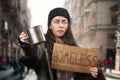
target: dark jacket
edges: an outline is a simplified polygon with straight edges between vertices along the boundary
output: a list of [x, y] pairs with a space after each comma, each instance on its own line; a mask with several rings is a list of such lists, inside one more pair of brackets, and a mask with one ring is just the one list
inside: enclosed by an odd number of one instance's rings
[[25, 55], [26, 56], [22, 56], [19, 60], [21, 62], [29, 68], [34, 69], [38, 77], [38, 80], [53, 80], [52, 77], [51, 71], [48, 59], [48, 54], [44, 46], [44, 43], [43, 43], [36, 45], [31, 45], [27, 43], [21, 42], [22, 41], [19, 42], [23, 51]]
[[102, 71], [102, 69], [100, 69], [98, 70], [98, 74], [97, 78], [92, 77], [92, 75], [88, 73], [74, 73], [74, 80], [106, 80], [106, 79]]
[[97, 78], [92, 77], [92, 75], [87, 73], [74, 73], [74, 80], [100, 80]]

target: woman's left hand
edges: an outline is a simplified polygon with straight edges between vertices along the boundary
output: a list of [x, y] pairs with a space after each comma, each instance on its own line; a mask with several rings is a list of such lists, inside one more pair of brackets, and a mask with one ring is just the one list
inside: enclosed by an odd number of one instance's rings
[[90, 70], [91, 75], [96, 78], [98, 74], [98, 68], [96, 67], [91, 67]]

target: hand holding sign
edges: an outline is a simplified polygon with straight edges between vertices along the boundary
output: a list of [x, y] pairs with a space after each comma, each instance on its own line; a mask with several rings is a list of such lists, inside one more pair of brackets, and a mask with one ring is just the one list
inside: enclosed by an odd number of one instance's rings
[[61, 44], [54, 44], [52, 59], [51, 67], [57, 69], [61, 70], [65, 70], [69, 71], [78, 72], [89, 73], [90, 66], [91, 67], [96, 67], [98, 63], [98, 51], [93, 49], [89, 49], [72, 46], [69, 46]]

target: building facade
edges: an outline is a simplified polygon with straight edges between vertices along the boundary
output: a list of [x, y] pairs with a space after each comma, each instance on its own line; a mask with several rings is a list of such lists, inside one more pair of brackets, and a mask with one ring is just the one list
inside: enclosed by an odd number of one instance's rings
[[17, 42], [17, 38], [21, 31], [24, 31], [22, 30], [29, 26], [30, 17], [29, 15], [29, 11], [27, 5], [27, 0], [0, 0], [0, 60], [1, 58], [0, 63], [0, 65], [4, 64], [4, 65], [8, 63], [10, 58], [14, 55], [17, 57], [18, 57], [19, 49], [20, 49]]
[[78, 45], [82, 47], [89, 48], [96, 48], [100, 50], [100, 52], [101, 52], [99, 57], [101, 61], [106, 57], [108, 57], [106, 58], [112, 57], [115, 63], [116, 63], [116, 30], [118, 29], [117, 22], [117, 16], [116, 12], [118, 12], [118, 5], [119, 1], [117, 0], [66, 0], [65, 5], [64, 5], [69, 11], [71, 15], [72, 25], [72, 27], [74, 34], [76, 40]]

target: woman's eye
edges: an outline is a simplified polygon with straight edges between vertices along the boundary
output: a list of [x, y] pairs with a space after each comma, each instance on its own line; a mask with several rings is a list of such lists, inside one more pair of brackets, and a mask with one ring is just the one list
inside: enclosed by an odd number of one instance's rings
[[69, 23], [66, 21], [61, 22], [64, 24], [65, 24]]
[[55, 23], [59, 23], [59, 21], [55, 21]]

